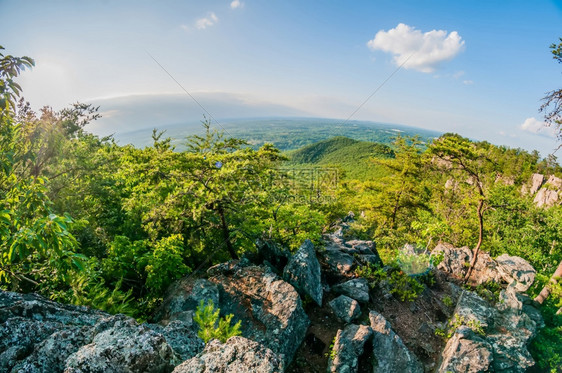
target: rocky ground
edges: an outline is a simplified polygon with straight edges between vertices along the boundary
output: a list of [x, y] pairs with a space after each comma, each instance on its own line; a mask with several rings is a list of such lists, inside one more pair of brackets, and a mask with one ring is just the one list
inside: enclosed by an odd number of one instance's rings
[[[524, 293], [534, 280], [534, 269], [521, 258], [502, 256], [494, 260], [482, 253], [470, 281], [475, 284], [492, 281], [503, 286], [499, 296], [485, 292], [480, 295], [462, 288], [459, 281], [472, 257], [470, 249], [440, 245], [436, 250], [444, 253], [444, 260], [434, 272], [434, 281], [414, 302], [402, 301], [392, 294], [384, 282], [375, 286], [355, 276], [355, 267], [369, 263], [382, 265], [373, 242], [345, 239], [346, 222], [341, 222], [333, 232], [325, 236], [325, 249], [319, 250], [307, 240], [294, 255], [268, 242], [260, 242], [258, 252], [239, 261], [232, 261], [210, 268], [204, 278], [187, 277], [174, 284], [151, 322], [139, 325], [135, 320], [121, 315], [114, 316], [86, 308], [61, 305], [36, 295], [0, 292], [0, 372], [284, 372], [487, 372], [523, 372], [534, 364], [526, 347], [542, 324], [541, 316]], [[198, 336], [193, 317], [199, 301], [211, 299], [221, 310], [221, 314], [231, 314], [242, 323], [242, 336], [230, 338], [225, 344], [215, 340], [205, 344]], [[435, 334], [438, 329], [445, 330], [450, 319], [455, 324], [448, 339]]]

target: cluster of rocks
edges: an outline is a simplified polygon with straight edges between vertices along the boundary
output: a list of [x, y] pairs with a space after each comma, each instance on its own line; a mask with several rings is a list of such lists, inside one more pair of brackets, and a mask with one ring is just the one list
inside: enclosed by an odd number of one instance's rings
[[[173, 372], [177, 373], [244, 372], [272, 373], [285, 371], [307, 335], [310, 321], [303, 307], [303, 300], [331, 310], [342, 326], [337, 332], [329, 357], [328, 372], [357, 372], [361, 361], [367, 357], [373, 372], [424, 372], [424, 366], [382, 315], [370, 308], [370, 294], [367, 280], [353, 277], [354, 268], [363, 264], [382, 264], [372, 241], [346, 240], [345, 232], [349, 224], [344, 220], [333, 233], [325, 235], [326, 250], [319, 250], [307, 239], [293, 255], [270, 242], [260, 241], [258, 253], [251, 257], [225, 263], [209, 268], [206, 279], [185, 277], [173, 285], [150, 323], [140, 324], [125, 315], [111, 315], [84, 307], [62, 305], [33, 294], [24, 295], [0, 291], [0, 372]], [[475, 282], [502, 281], [509, 285], [501, 293], [501, 300], [495, 307], [472, 292], [463, 292], [455, 309], [455, 317], [476, 321], [484, 328], [486, 336], [479, 335], [467, 326], [459, 326], [443, 351], [439, 371], [521, 371], [534, 364], [526, 346], [542, 323], [540, 315], [532, 306], [529, 298], [522, 294], [533, 283], [535, 272], [522, 258], [502, 256], [494, 260], [482, 253], [473, 276]], [[193, 321], [198, 304], [210, 300], [221, 310], [221, 315], [234, 314], [233, 321], [241, 321], [242, 336], [233, 337], [223, 343], [215, 339], [206, 344], [197, 336], [198, 325]], [[462, 274], [472, 257], [471, 250], [442, 245], [436, 249], [443, 252], [445, 258], [438, 268], [451, 273]]]
[[[479, 284], [492, 281], [507, 283], [507, 287], [500, 292], [498, 302], [493, 304], [472, 291], [463, 291], [455, 308], [454, 317], [458, 319], [460, 325], [448, 341], [442, 353], [439, 372], [523, 372], [535, 364], [527, 348], [538, 329], [544, 325], [540, 312], [534, 307], [531, 299], [523, 293], [531, 286], [535, 277], [535, 271], [530, 264], [521, 258], [503, 255], [494, 260], [484, 253], [480, 253], [475, 270], [471, 276], [473, 282]], [[439, 245], [435, 250], [444, 252], [444, 259], [438, 268], [455, 275], [464, 274], [466, 270], [465, 262], [472, 259], [472, 253], [467, 247], [455, 248], [450, 245]]]
[[532, 175], [530, 185], [523, 185], [521, 190], [522, 194], [529, 194], [534, 197], [533, 202], [539, 207], [550, 207], [560, 203], [560, 193], [562, 190], [562, 179], [552, 175], [547, 178], [542, 174], [536, 173]]

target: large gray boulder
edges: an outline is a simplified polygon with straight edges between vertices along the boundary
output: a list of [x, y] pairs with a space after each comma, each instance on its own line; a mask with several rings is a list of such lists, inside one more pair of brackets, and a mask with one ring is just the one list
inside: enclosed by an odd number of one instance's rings
[[219, 306], [223, 315], [230, 314], [234, 315], [233, 323], [241, 319], [241, 330], [243, 336], [264, 345], [282, 358], [288, 366], [294, 355], [304, 338], [310, 322], [303, 308], [299, 294], [295, 291], [294, 287], [281, 279], [269, 267], [252, 265], [248, 262], [241, 260], [222, 264], [209, 269], [209, 281], [217, 285], [220, 293], [219, 300]]
[[173, 373], [278, 373], [284, 371], [284, 361], [279, 356], [269, 349], [254, 341], [241, 337], [232, 337], [225, 343], [215, 340], [210, 341], [202, 352], [196, 356], [182, 363], [173, 370]]
[[340, 284], [334, 285], [331, 289], [333, 293], [345, 295], [358, 301], [366, 304], [369, 300], [369, 290], [368, 281], [363, 278], [357, 278], [345, 282]]
[[372, 329], [368, 326], [351, 324], [344, 329], [337, 332], [332, 350], [330, 354], [330, 358], [328, 366], [328, 372], [339, 373], [350, 373], [357, 372], [358, 370], [359, 357], [363, 354], [365, 345], [370, 339], [373, 333]]
[[78, 372], [91, 373], [149, 372], [164, 373], [169, 371], [180, 362], [174, 354], [174, 351], [163, 336], [142, 325], [138, 325], [133, 319], [117, 321], [114, 326], [96, 335], [91, 343], [83, 346], [67, 358], [64, 373]]
[[351, 298], [344, 295], [340, 295], [340, 296], [332, 300], [329, 304], [333, 311], [336, 317], [343, 322], [348, 323], [356, 319], [361, 315], [361, 311], [359, 303], [355, 300]]
[[311, 241], [307, 239], [293, 256], [289, 260], [284, 270], [283, 275], [284, 280], [290, 283], [303, 296], [309, 295], [312, 300], [320, 306], [322, 306], [323, 289], [322, 287], [320, 265], [317, 258], [314, 246]]
[[438, 371], [440, 373], [459, 372], [472, 372], [477, 373], [490, 371], [493, 360], [493, 348], [491, 344], [475, 333], [467, 326], [463, 326], [458, 328], [446, 345], [442, 355], [443, 359]]
[[[455, 319], [463, 321], [446, 345], [442, 353], [442, 362], [438, 372], [463, 372], [467, 371], [480, 372], [490, 371], [507, 372], [523, 372], [535, 364], [528, 350], [528, 345], [542, 323], [541, 317], [537, 310], [532, 307], [530, 298], [517, 292], [515, 288], [515, 283], [513, 283], [500, 293], [500, 302], [495, 306], [486, 301], [473, 292], [463, 291], [455, 310]], [[480, 326], [484, 334], [477, 334], [469, 327]]]
[[347, 276], [352, 273], [356, 266], [355, 260], [353, 256], [345, 252], [346, 250], [333, 249], [326, 249], [322, 254], [324, 260], [331, 272], [337, 275], [343, 276]]
[[386, 319], [380, 314], [375, 311], [371, 311], [369, 315], [370, 322], [373, 333], [373, 351], [376, 361], [374, 362], [373, 373], [400, 373], [404, 372], [417, 373], [423, 373], [424, 369], [423, 365], [418, 359], [405, 345], [400, 337], [394, 332]]
[[502, 278], [509, 284], [514, 283], [515, 289], [520, 292], [526, 292], [535, 280], [536, 270], [525, 260], [516, 256], [511, 256], [504, 254], [496, 258], [497, 269]]
[[59, 304], [34, 294], [22, 294], [0, 291], [0, 371], [6, 372], [169, 372], [185, 358], [194, 356], [203, 349], [202, 341], [186, 326], [177, 320], [165, 327], [159, 325], [139, 324], [132, 318], [122, 315], [113, 316], [103, 312], [87, 308]]

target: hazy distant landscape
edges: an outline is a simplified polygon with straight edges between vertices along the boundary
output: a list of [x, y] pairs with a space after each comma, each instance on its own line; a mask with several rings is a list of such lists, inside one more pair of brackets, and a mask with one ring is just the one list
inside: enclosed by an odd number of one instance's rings
[[[398, 135], [405, 136], [419, 136], [422, 141], [426, 142], [441, 135], [440, 132], [407, 126], [366, 121], [347, 121], [335, 119], [315, 118], [265, 118], [232, 119], [213, 123], [213, 127], [224, 132], [228, 136], [244, 139], [256, 149], [265, 143], [271, 143], [282, 151], [293, 150], [320, 141], [329, 139], [336, 136], [343, 136], [358, 140], [390, 144]], [[203, 128], [200, 122], [189, 122], [187, 123], [154, 127], [161, 131], [165, 131], [165, 137], [171, 137], [178, 150], [182, 149], [187, 136], [203, 133]], [[152, 144], [152, 128], [146, 128], [127, 132], [116, 132], [114, 137], [121, 145], [128, 144], [144, 147]]]

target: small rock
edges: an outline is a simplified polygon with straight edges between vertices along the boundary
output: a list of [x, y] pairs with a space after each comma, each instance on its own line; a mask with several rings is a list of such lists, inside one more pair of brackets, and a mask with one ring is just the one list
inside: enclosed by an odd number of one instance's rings
[[373, 369], [373, 373], [400, 373], [404, 372], [417, 373], [423, 373], [424, 369], [422, 364], [414, 354], [408, 350], [399, 336], [392, 330], [390, 325], [384, 317], [375, 311], [371, 311], [369, 315], [371, 326], [373, 330], [373, 350], [376, 360], [376, 364]]
[[367, 303], [369, 300], [369, 290], [368, 281], [363, 278], [356, 278], [334, 286], [332, 287], [332, 291], [337, 294], [342, 294], [354, 299], [360, 302]]
[[361, 315], [361, 310], [358, 302], [351, 298], [344, 295], [340, 295], [340, 296], [331, 301], [329, 304], [337, 318], [344, 322], [348, 323], [354, 320]]
[[350, 324], [343, 330], [339, 330], [336, 335], [331, 355], [334, 359], [330, 358], [328, 365], [328, 372], [340, 373], [345, 372], [349, 372], [350, 373], [358, 371], [358, 364], [359, 358], [363, 353], [365, 343], [370, 339], [373, 333], [372, 329], [367, 326]]

